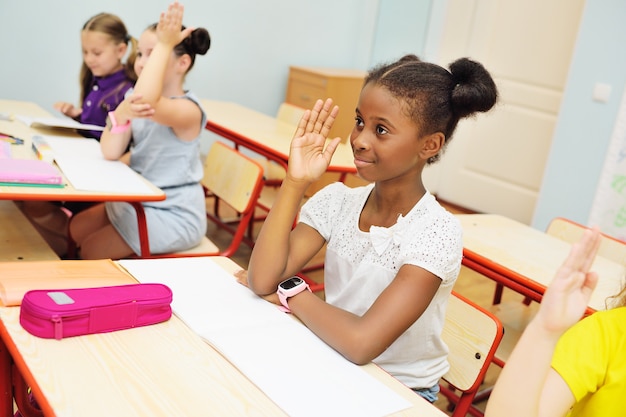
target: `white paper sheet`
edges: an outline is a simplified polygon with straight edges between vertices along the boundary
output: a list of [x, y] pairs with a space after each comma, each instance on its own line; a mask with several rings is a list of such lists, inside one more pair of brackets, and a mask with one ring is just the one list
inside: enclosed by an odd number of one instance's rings
[[175, 258], [148, 260], [120, 260], [120, 264], [140, 282], [158, 282], [169, 286], [173, 292], [173, 311], [192, 329], [215, 347], [289, 415], [295, 417], [344, 416], [381, 417], [407, 408], [412, 405], [406, 400], [358, 366], [348, 361], [327, 345], [300, 323], [271, 304], [253, 294], [209, 258]]
[[105, 127], [91, 124], [83, 124], [69, 118], [45, 117], [36, 118], [20, 115], [16, 115], [15, 118], [28, 126], [39, 126], [57, 128], [61, 128], [81, 130], [103, 131]]
[[72, 138], [40, 135], [50, 147], [56, 162], [74, 188], [81, 190], [108, 193], [140, 194], [151, 194], [152, 190], [143, 178], [125, 164], [119, 161], [113, 161], [105, 160], [100, 149], [100, 145], [97, 140], [84, 138]]

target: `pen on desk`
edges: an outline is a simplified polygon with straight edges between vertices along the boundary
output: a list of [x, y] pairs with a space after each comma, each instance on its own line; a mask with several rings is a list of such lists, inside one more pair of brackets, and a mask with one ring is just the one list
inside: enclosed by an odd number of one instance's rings
[[20, 138], [18, 138], [14, 136], [0, 133], [0, 140], [2, 140], [8, 142], [12, 144], [16, 144], [20, 145], [24, 143], [24, 140]]

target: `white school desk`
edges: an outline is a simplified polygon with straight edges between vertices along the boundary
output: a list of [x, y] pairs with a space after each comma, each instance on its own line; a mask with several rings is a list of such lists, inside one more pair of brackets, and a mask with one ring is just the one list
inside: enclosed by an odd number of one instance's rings
[[[201, 104], [207, 115], [206, 129], [215, 133], [233, 142], [238, 146], [249, 149], [287, 168], [291, 140], [295, 131], [293, 125], [235, 103], [202, 99]], [[337, 149], [327, 170], [329, 172], [341, 173], [340, 181], [345, 178], [345, 174], [356, 173], [351, 145], [343, 140]]]
[[13, 201], [0, 200], [0, 261], [26, 261], [59, 260], [58, 256], [50, 247], [26, 217], [14, 203]]
[[[70, 417], [131, 416], [285, 416], [284, 412], [218, 352], [174, 316], [169, 321], [155, 325], [109, 333], [68, 338], [60, 341], [38, 338], [29, 334], [19, 325], [19, 307], [0, 307], [0, 395], [4, 395], [0, 417], [12, 416], [10, 381], [17, 371], [32, 389], [46, 416]], [[398, 416], [446, 417], [444, 413], [407, 388], [374, 364], [368, 364], [363, 368], [411, 402], [413, 406], [393, 415]], [[241, 269], [229, 258], [215, 257], [221, 267], [230, 272]], [[322, 397], [310, 401], [325, 401]], [[129, 275], [129, 282], [135, 281]]]
[[[571, 248], [571, 244], [524, 224], [500, 215], [482, 214], [463, 214], [455, 216], [461, 221], [463, 231], [464, 265], [525, 296], [539, 302], [557, 270], [567, 256]], [[588, 313], [606, 308], [605, 301], [620, 291], [626, 272], [625, 265], [621, 265], [598, 255], [591, 269], [599, 274], [599, 281], [590, 301]]]
[[[66, 186], [62, 188], [44, 187], [0, 186], [0, 200], [29, 200], [52, 201], [77, 201], [94, 202], [117, 201], [127, 202], [133, 206], [137, 213], [142, 255], [150, 255], [147, 234], [147, 227], [142, 202], [151, 201], [160, 201], [165, 199], [165, 193], [145, 180], [149, 187], [149, 191], [142, 193], [88, 191], [75, 189], [64, 177]], [[17, 120], [9, 121], [0, 119], [0, 132], [10, 134], [24, 140], [24, 145], [11, 145], [12, 157], [28, 159], [35, 158], [31, 143], [32, 136], [37, 134], [48, 135], [62, 134], [64, 136], [75, 136], [79, 138], [78, 134], [66, 129], [46, 129], [29, 127]], [[28, 102], [8, 100], [0, 100], [0, 113], [4, 113], [32, 117], [50, 117], [50, 114], [36, 104]]]

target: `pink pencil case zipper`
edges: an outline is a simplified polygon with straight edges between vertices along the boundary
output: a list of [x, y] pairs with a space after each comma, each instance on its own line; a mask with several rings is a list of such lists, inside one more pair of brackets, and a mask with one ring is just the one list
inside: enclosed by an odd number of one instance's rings
[[21, 304], [20, 323], [28, 332], [38, 337], [60, 339], [66, 337], [109, 332], [154, 324], [168, 320], [171, 316], [172, 290], [163, 284], [144, 283], [117, 286], [56, 290], [31, 290], [25, 294]]

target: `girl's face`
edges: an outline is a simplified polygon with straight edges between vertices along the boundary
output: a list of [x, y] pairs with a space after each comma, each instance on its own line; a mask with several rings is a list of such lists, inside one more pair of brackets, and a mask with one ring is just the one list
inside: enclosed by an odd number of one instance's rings
[[[137, 55], [134, 66], [135, 71], [138, 76], [140, 75], [158, 41], [156, 33], [152, 30], [145, 30], [139, 38], [138, 40]], [[169, 59], [165, 77], [168, 78], [172, 73], [175, 60], [175, 55], [172, 51], [172, 57]]]
[[127, 45], [123, 43], [116, 44], [109, 35], [102, 32], [83, 30], [81, 33], [81, 40], [83, 57], [83, 61], [95, 76], [101, 77], [110, 75], [122, 68], [122, 61], [127, 49]]
[[368, 84], [362, 89], [356, 111], [356, 123], [350, 137], [358, 173], [363, 179], [373, 182], [394, 179], [399, 177], [420, 175], [425, 162], [420, 155], [424, 141], [420, 139], [420, 128], [409, 118], [404, 110], [404, 103], [395, 98], [388, 90], [379, 86]]

